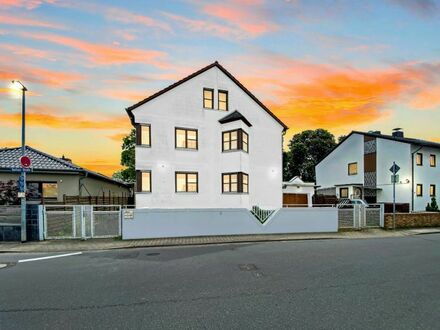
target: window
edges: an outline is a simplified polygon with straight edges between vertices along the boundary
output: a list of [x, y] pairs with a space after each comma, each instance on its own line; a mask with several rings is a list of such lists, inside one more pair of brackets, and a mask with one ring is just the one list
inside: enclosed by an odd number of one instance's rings
[[136, 128], [136, 139], [137, 145], [147, 146], [150, 147], [151, 145], [151, 126], [148, 124], [138, 124]]
[[239, 130], [235, 130], [224, 132], [222, 134], [222, 151], [237, 150], [242, 150], [246, 152], [248, 152], [248, 134], [241, 129], [237, 129]]
[[152, 191], [151, 176], [151, 171], [138, 171], [136, 172], [137, 192], [145, 192], [149, 193]]
[[236, 172], [238, 173], [226, 173], [222, 174], [222, 192], [225, 193], [248, 193], [248, 174], [240, 172]]
[[214, 90], [212, 89], [204, 88], [203, 91], [203, 107], [206, 108], [213, 109], [214, 99]]
[[432, 167], [436, 167], [436, 155], [432, 154], [430, 156], [430, 166]]
[[348, 198], [349, 196], [349, 189], [347, 188], [340, 188], [339, 193], [340, 191], [339, 197], [342, 198]]
[[421, 153], [417, 153], [416, 156], [416, 165], [418, 166], [422, 166], [423, 164], [423, 154]]
[[421, 184], [417, 184], [416, 189], [416, 196], [420, 197], [423, 196], [423, 185]]
[[430, 185], [430, 197], [435, 197], [436, 195], [436, 185], [432, 185], [434, 184]]
[[176, 192], [198, 192], [198, 173], [196, 172], [176, 172], [175, 177], [175, 184], [176, 182], [175, 188]]
[[43, 198], [52, 199], [57, 199], [58, 197], [58, 187], [57, 183], [42, 183], [42, 190]]
[[354, 175], [358, 174], [358, 169], [357, 162], [353, 162], [355, 163], [349, 163], [348, 166], [348, 175]]
[[175, 148], [192, 149], [198, 149], [198, 131], [195, 129], [176, 128], [175, 131]]
[[55, 182], [27, 182], [27, 199], [32, 200], [41, 200], [42, 198], [47, 199], [57, 199], [58, 197], [58, 184]]
[[228, 111], [228, 92], [223, 90], [219, 90], [218, 93], [218, 110], [227, 111]]

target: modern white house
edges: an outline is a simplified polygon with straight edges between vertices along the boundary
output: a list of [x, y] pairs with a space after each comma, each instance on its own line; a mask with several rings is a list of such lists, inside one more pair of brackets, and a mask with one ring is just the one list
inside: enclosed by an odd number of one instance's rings
[[397, 129], [390, 135], [385, 135], [378, 131], [370, 132], [363, 132], [353, 131], [330, 152], [316, 167], [316, 174], [317, 194], [335, 195], [339, 198], [361, 198], [370, 203], [393, 203], [393, 188], [390, 169], [394, 161], [399, 167], [396, 189], [396, 202], [409, 204], [411, 211], [423, 211], [432, 197], [436, 195], [437, 188], [440, 184], [440, 169], [436, 161], [440, 155], [440, 143], [405, 137], [403, 131]]
[[283, 182], [283, 204], [285, 207], [289, 207], [297, 205], [303, 206], [307, 206], [311, 207], [313, 204], [312, 198], [314, 194], [315, 190], [315, 183], [311, 182], [304, 182], [299, 176], [295, 176], [290, 180], [286, 182]]
[[274, 209], [282, 207], [282, 152], [283, 134], [288, 127], [279, 119], [231, 74], [216, 61], [207, 66], [126, 109], [137, 134], [136, 157], [137, 189], [135, 201], [137, 208], [249, 208], [256, 206], [266, 209]]

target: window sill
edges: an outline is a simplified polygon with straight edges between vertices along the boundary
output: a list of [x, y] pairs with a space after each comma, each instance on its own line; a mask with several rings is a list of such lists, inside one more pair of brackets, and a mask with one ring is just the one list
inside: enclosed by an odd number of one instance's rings
[[222, 150], [222, 153], [230, 153], [237, 152], [241, 152], [245, 154], [249, 154], [249, 152], [247, 152], [242, 149], [234, 149], [232, 150]]
[[222, 192], [223, 195], [249, 195], [249, 193], [241, 192]]
[[136, 147], [147, 148], [151, 148], [151, 145], [136, 145]]
[[182, 192], [178, 191], [180, 192], [175, 192], [176, 194], [191, 195], [196, 195], [199, 193], [197, 192]]
[[195, 148], [187, 148], [175, 147], [175, 150], [182, 151], [188, 151], [197, 152], [198, 150], [198, 148], [194, 149]]
[[150, 192], [136, 192], [136, 194], [152, 194], [151, 190]]
[[204, 106], [203, 110], [207, 110], [219, 112], [227, 112], [230, 110], [223, 110], [211, 108], [205, 108]]

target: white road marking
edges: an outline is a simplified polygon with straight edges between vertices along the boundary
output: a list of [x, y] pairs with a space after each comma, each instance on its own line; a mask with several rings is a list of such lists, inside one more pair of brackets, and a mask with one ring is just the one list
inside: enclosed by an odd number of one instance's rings
[[49, 256], [36, 258], [26, 259], [20, 260], [18, 261], [19, 263], [35, 261], [51, 259], [56, 258], [71, 256], [77, 255], [81, 255], [83, 253], [81, 252], [74, 252], [76, 253], [72, 253], [57, 255]]

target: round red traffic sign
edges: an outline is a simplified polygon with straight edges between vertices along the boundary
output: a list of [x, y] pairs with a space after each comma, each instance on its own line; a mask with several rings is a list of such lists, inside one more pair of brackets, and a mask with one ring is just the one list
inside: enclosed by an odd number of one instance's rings
[[31, 159], [27, 156], [22, 156], [21, 158], [20, 156], [20, 161], [21, 167], [25, 168], [29, 168], [30, 167], [32, 162], [31, 163]]

